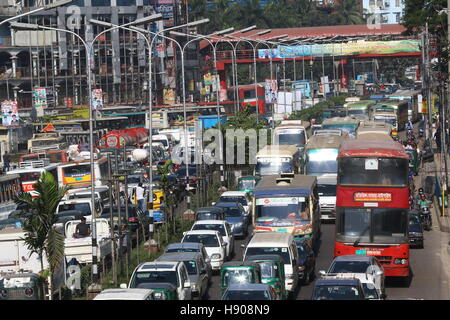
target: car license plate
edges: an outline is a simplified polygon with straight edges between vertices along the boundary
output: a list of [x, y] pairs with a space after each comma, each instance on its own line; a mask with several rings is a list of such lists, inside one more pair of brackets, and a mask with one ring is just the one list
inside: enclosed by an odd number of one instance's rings
[[356, 250], [356, 254], [359, 255], [366, 255], [367, 251], [368, 250]]

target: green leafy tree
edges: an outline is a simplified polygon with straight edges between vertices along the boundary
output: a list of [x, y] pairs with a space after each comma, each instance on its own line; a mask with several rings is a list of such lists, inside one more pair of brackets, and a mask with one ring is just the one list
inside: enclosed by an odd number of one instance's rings
[[49, 265], [52, 278], [64, 258], [64, 237], [54, 226], [57, 220], [56, 210], [59, 203], [69, 188], [68, 186], [60, 187], [51, 173], [45, 172], [34, 186], [35, 190], [39, 194], [34, 200], [29, 193], [23, 192], [17, 195], [14, 200], [17, 205], [26, 205], [30, 208], [31, 216], [25, 218], [23, 228], [25, 232], [25, 236], [24, 240], [31, 253], [36, 253], [39, 257], [41, 261], [41, 269], [44, 270], [43, 261], [43, 256], [46, 255]]
[[335, 8], [333, 12], [334, 18], [336, 19], [334, 24], [349, 25], [360, 24], [364, 24], [365, 22], [364, 18], [362, 17], [362, 13], [361, 9], [360, 0], [340, 0]]

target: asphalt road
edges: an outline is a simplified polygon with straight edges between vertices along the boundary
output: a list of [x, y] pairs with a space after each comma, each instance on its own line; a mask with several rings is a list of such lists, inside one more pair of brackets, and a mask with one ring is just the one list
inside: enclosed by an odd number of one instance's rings
[[[440, 231], [436, 222], [431, 231], [424, 231], [425, 244], [423, 249], [410, 249], [410, 255], [411, 275], [410, 279], [406, 283], [396, 278], [386, 278], [386, 292], [388, 300], [418, 299], [433, 300], [446, 300], [450, 299], [450, 257], [447, 251], [449, 240], [449, 234]], [[320, 270], [327, 270], [333, 258], [333, 252], [335, 227], [334, 223], [322, 224], [322, 235], [315, 249], [316, 259], [316, 276]], [[314, 285], [314, 280], [308, 285], [302, 285], [298, 287], [293, 297], [294, 299], [299, 300], [310, 299]], [[220, 299], [219, 294], [219, 277], [216, 273], [212, 278], [211, 284], [207, 294], [206, 299]], [[233, 260], [242, 260], [243, 250], [240, 245], [247, 241], [242, 239], [235, 241], [235, 255]], [[416, 184], [416, 189], [420, 187], [421, 176], [428, 169], [426, 168], [415, 178]], [[405, 133], [401, 132], [401, 138], [403, 138]]]

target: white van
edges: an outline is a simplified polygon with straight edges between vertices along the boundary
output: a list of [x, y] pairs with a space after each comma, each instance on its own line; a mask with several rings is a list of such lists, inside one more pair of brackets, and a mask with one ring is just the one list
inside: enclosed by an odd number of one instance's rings
[[298, 284], [298, 274], [297, 270], [298, 252], [293, 236], [290, 234], [282, 232], [262, 232], [260, 233], [255, 233], [254, 235], [246, 247], [243, 259], [244, 262], [248, 256], [256, 255], [277, 254], [283, 259], [285, 272], [285, 284], [286, 290], [293, 292]]

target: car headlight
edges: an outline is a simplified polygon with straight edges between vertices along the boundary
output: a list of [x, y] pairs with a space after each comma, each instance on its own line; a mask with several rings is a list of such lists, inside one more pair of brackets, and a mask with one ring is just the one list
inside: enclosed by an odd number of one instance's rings
[[195, 291], [198, 289], [197, 284], [192, 284], [191, 287], [192, 290]]
[[237, 223], [236, 223], [232, 226], [237, 227], [242, 227], [244, 223], [243, 222], [239, 222]]
[[410, 235], [417, 236], [423, 236], [423, 233], [415, 232], [411, 232]]
[[298, 266], [298, 271], [304, 271], [305, 270], [305, 266]]
[[153, 295], [154, 299], [157, 300], [166, 300], [166, 299], [165, 295], [161, 292], [154, 292]]
[[221, 255], [219, 254], [212, 254], [211, 257], [211, 259], [221, 259]]

